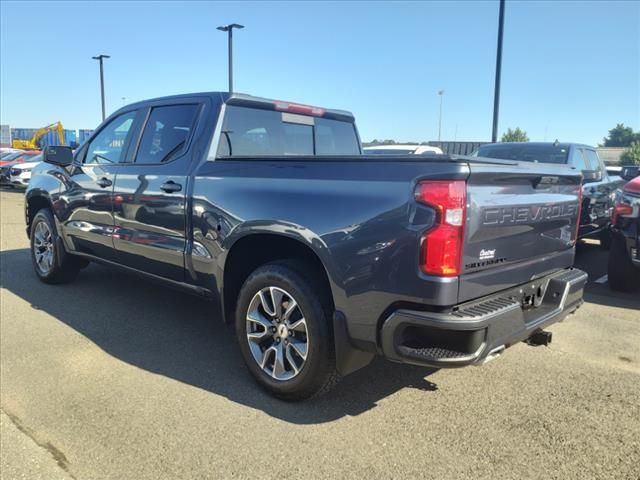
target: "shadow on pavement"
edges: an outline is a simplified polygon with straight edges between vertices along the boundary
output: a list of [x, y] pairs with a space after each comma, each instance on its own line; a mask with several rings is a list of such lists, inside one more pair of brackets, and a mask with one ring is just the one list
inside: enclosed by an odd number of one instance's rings
[[395, 364], [378, 358], [369, 366], [349, 376], [330, 393], [315, 400], [294, 404], [283, 402], [272, 398], [257, 386], [246, 369], [239, 352], [233, 330], [218, 320], [215, 306], [208, 301], [152, 284], [117, 270], [95, 265], [83, 270], [75, 283], [55, 286], [45, 285], [38, 281], [33, 273], [28, 248], [1, 252], [0, 259], [1, 267], [0, 286], [27, 301], [35, 308], [46, 312], [85, 336], [109, 354], [132, 365], [223, 396], [232, 401], [257, 409], [282, 420], [299, 424], [310, 424], [328, 422], [348, 415], [355, 416], [376, 406], [376, 402], [403, 388], [413, 388], [425, 391], [435, 391], [438, 387], [424, 378], [436, 370]]
[[614, 307], [630, 309], [638, 311], [638, 319], [640, 322], [640, 290], [631, 293], [619, 292], [611, 290], [608, 285], [588, 285], [584, 297], [585, 302]]

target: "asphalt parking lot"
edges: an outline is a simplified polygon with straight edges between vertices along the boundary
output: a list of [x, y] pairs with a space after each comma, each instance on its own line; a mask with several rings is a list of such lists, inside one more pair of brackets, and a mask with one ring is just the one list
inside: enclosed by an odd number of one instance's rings
[[231, 331], [218, 322], [206, 301], [149, 284], [114, 270], [92, 265], [71, 285], [49, 286], [39, 283], [32, 271], [23, 221], [23, 200], [21, 192], [0, 191], [1, 277], [0, 306], [1, 478], [150, 479], [235, 478], [472, 478], [639, 479], [640, 471], [640, 295], [612, 293], [606, 283], [606, 254], [595, 242], [579, 246], [576, 264], [590, 273], [585, 305], [576, 314], [550, 329], [555, 333], [550, 347], [513, 346], [500, 359], [480, 368], [436, 371], [392, 364], [381, 359], [346, 379], [330, 394], [307, 403], [289, 404], [273, 399], [258, 389], [245, 369]]

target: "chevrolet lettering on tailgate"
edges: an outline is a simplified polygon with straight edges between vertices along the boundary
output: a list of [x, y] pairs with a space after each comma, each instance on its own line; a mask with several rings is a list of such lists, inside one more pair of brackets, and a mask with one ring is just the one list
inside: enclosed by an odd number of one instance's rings
[[500, 225], [511, 224], [544, 222], [549, 220], [553, 220], [565, 217], [572, 217], [576, 215], [578, 210], [578, 203], [564, 203], [562, 204], [536, 205], [531, 206], [487, 208], [483, 212], [483, 225]]

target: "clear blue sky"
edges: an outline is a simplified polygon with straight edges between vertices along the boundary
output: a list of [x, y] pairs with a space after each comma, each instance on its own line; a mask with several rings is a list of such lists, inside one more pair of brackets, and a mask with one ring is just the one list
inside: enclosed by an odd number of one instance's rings
[[[102, 52], [113, 57], [104, 64], [108, 114], [127, 102], [168, 94], [218, 90], [227, 88], [226, 35], [214, 29], [218, 25], [237, 21], [247, 27], [235, 34], [235, 89], [245, 93], [354, 111], [363, 140], [386, 138], [420, 141], [438, 138], [438, 89], [445, 89], [442, 139], [483, 140], [490, 139], [497, 28], [498, 0], [459, 2], [192, 2], [0, 2], [0, 120], [14, 127], [36, 127], [59, 120], [68, 128], [94, 128], [100, 121], [98, 64], [90, 57]], [[599, 142], [618, 121], [640, 130], [640, 1], [519, 1], [507, 0], [505, 23], [500, 131], [518, 126], [526, 130], [532, 140]]]

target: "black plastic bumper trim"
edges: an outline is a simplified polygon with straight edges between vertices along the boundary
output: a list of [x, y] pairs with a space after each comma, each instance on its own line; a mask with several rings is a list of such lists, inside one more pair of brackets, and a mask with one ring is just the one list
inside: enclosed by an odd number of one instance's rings
[[[492, 351], [502, 346], [507, 347], [526, 339], [535, 331], [562, 320], [565, 316], [574, 311], [583, 303], [583, 291], [589, 275], [579, 269], [567, 269], [547, 276], [529, 283], [458, 306], [448, 313], [437, 313], [408, 310], [398, 310], [391, 314], [383, 323], [380, 336], [383, 355], [393, 361], [440, 368], [451, 368], [483, 363], [486, 356]], [[445, 355], [428, 357], [425, 353], [430, 347], [410, 349], [401, 344], [402, 332], [409, 327], [419, 327], [436, 328], [445, 332], [475, 331], [484, 330], [484, 340], [475, 352], [460, 352], [457, 356], [449, 352]], [[522, 302], [527, 293], [527, 288], [542, 288], [543, 294], [534, 308], [524, 308]], [[437, 347], [430, 350], [437, 351]]]

